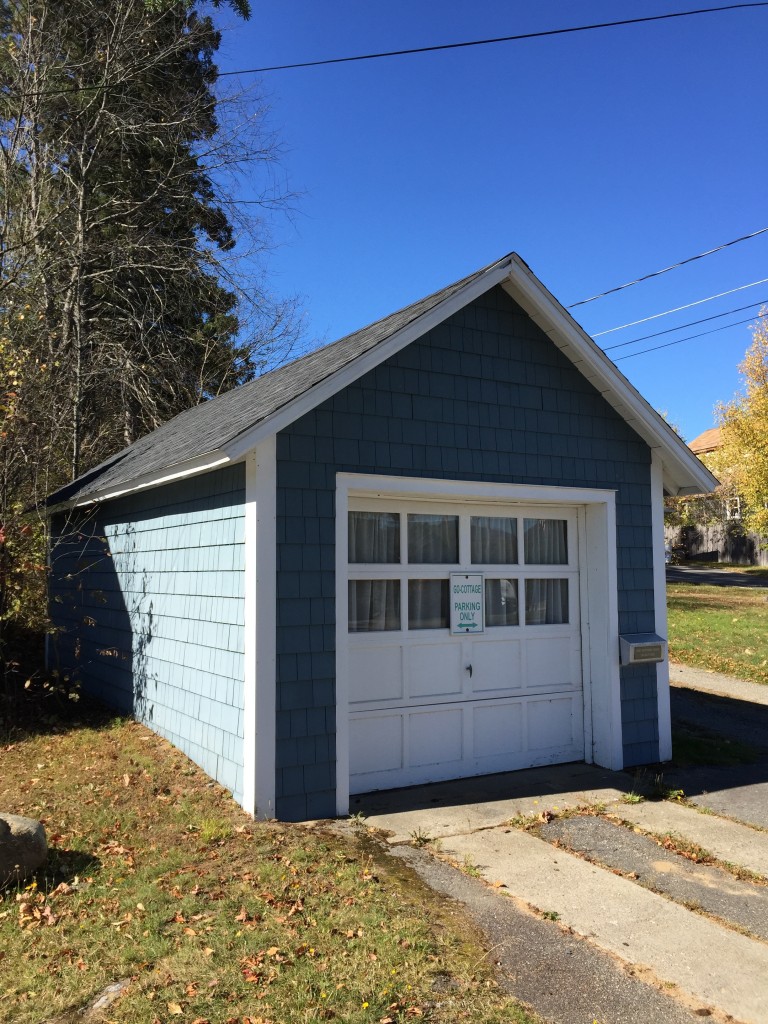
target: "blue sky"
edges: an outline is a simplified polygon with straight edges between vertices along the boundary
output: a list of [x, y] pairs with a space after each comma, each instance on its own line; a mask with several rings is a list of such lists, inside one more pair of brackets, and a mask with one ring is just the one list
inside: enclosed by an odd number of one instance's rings
[[[768, 225], [768, 89], [765, 72], [768, 8], [757, 8], [529, 41], [262, 75], [261, 89], [271, 107], [270, 122], [285, 147], [279, 174], [300, 195], [292, 218], [275, 217], [271, 226], [277, 249], [268, 258], [274, 292], [301, 296], [311, 344], [336, 339], [515, 250], [565, 306]], [[349, 0], [264, 0], [246, 25], [221, 9], [216, 16], [225, 33], [217, 61], [222, 71], [489, 37], [704, 7], [690, 0], [527, 0], [362, 3]], [[739, 385], [737, 368], [752, 337], [746, 324], [616, 364], [655, 408], [666, 411], [688, 440], [713, 424], [714, 403], [731, 398]], [[594, 333], [768, 277], [768, 234], [573, 311], [585, 330]], [[599, 339], [606, 346], [768, 298], [768, 283]], [[614, 352], [613, 357], [748, 317], [750, 310]], [[243, 180], [240, 195], [247, 197], [252, 183]]]

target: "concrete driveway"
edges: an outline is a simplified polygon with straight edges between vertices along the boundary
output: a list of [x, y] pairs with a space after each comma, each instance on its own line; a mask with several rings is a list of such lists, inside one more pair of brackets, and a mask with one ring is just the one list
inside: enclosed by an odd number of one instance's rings
[[[510, 991], [548, 1019], [563, 1024], [673, 1023], [724, 1015], [745, 1024], [766, 1024], [768, 1013], [768, 834], [756, 827], [759, 807], [768, 814], [764, 784], [768, 775], [768, 749], [730, 781], [721, 768], [714, 802], [694, 774], [714, 769], [688, 769], [685, 793], [694, 792], [694, 802], [637, 800], [632, 791], [653, 786], [653, 771], [641, 779], [577, 763], [357, 797], [351, 810], [364, 813], [367, 825], [385, 836], [390, 852], [408, 861], [434, 887], [454, 897], [485, 928]], [[768, 713], [766, 705], [747, 705], [742, 695], [717, 709], [719, 726], [738, 732], [738, 714]], [[723, 816], [731, 782], [744, 793], [734, 804], [744, 823]], [[705, 849], [709, 863], [692, 861]]]

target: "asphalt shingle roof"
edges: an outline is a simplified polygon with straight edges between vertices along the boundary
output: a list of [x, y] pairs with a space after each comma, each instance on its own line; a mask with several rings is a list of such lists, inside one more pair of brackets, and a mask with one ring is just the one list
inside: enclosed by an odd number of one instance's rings
[[268, 419], [271, 415], [374, 347], [409, 325], [466, 286], [499, 265], [500, 260], [384, 318], [227, 393], [183, 412], [51, 495], [48, 500], [49, 506], [76, 499], [84, 500], [107, 489], [116, 490], [149, 473], [158, 473], [221, 448], [252, 427]]

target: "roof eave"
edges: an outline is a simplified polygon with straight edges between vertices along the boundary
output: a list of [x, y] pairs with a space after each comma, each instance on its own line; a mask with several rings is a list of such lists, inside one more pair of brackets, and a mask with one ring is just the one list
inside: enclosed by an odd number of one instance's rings
[[505, 257], [439, 304], [416, 318], [405, 326], [309, 388], [261, 421], [246, 429], [226, 443], [224, 448], [233, 460], [240, 458], [267, 437], [277, 433], [404, 348], [430, 331], [505, 279], [515, 255]]
[[717, 479], [696, 457], [664, 419], [655, 411], [567, 311], [535, 276], [520, 257], [512, 255], [510, 273], [502, 283], [504, 288], [584, 376], [652, 449], [659, 451], [664, 469], [664, 487], [671, 494], [711, 492], [718, 484]]
[[134, 493], [185, 478], [209, 472], [233, 461], [225, 451], [218, 449], [193, 459], [144, 474], [117, 485], [108, 486], [97, 490], [80, 492], [71, 499], [52, 505], [47, 511], [51, 515], [76, 508], [85, 508]]
[[87, 506], [182, 478], [210, 471], [222, 465], [239, 461], [263, 440], [277, 433], [443, 322], [495, 286], [501, 285], [572, 363], [651, 448], [659, 451], [662, 460], [664, 488], [671, 494], [704, 493], [714, 490], [718, 482], [665, 421], [647, 402], [516, 254], [509, 254], [438, 304], [320, 381], [261, 420], [242, 430], [210, 452], [189, 461], [156, 470], [117, 485], [82, 493], [56, 508]]

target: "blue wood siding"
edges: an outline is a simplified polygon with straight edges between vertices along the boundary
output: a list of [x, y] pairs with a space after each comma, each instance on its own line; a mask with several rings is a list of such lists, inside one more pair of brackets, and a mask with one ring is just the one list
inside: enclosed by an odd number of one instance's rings
[[240, 465], [122, 498], [67, 522], [57, 518], [52, 555], [51, 610], [60, 633], [54, 647], [63, 670], [80, 674], [85, 690], [122, 711], [131, 714], [174, 744], [236, 796], [242, 798], [244, 634], [244, 467]]
[[[335, 814], [335, 484], [337, 472], [362, 472], [422, 477], [617, 489], [620, 631], [629, 633], [654, 631], [651, 523], [650, 450], [502, 289], [498, 287], [278, 434], [277, 816], [295, 820]], [[652, 666], [622, 669], [621, 688], [625, 765], [644, 763], [659, 758], [655, 671]]]

